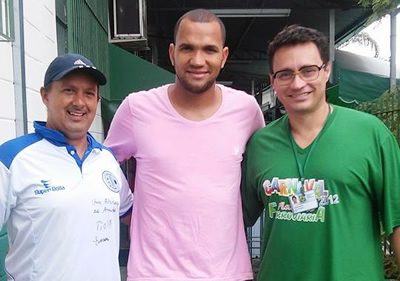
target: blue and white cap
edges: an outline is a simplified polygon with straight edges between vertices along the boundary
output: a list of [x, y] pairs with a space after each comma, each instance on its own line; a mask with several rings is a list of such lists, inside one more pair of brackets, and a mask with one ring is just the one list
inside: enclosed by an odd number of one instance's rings
[[86, 72], [95, 78], [99, 85], [105, 85], [107, 81], [105, 75], [95, 67], [93, 63], [88, 59], [82, 55], [78, 54], [69, 53], [62, 56], [56, 57], [51, 63], [46, 71], [44, 81], [44, 87], [46, 87], [53, 82], [61, 79], [73, 71], [78, 70], [82, 70]]

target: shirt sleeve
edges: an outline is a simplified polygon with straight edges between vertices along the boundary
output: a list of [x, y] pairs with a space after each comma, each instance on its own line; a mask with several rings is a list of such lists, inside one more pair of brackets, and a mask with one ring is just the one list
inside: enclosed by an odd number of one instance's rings
[[119, 193], [120, 197], [120, 211], [119, 213], [121, 217], [126, 215], [130, 213], [132, 209], [133, 201], [133, 195], [130, 189], [127, 181], [126, 178], [121, 169], [119, 169], [120, 173], [121, 185], [122, 183], [121, 189]]
[[11, 184], [11, 174], [8, 168], [0, 161], [0, 228], [6, 223], [10, 215], [11, 209], [12, 209], [14, 205], [15, 207], [16, 197], [12, 191]]
[[246, 152], [242, 164], [242, 169], [241, 192], [243, 213], [245, 226], [248, 227], [254, 225], [257, 220], [261, 214], [264, 208], [263, 202], [259, 195], [257, 182], [256, 175], [254, 168], [251, 164], [254, 153], [254, 145], [251, 140], [247, 146]]
[[129, 95], [121, 104], [117, 110], [114, 116], [109, 129], [104, 145], [110, 148], [119, 162], [123, 162], [123, 161], [132, 157], [136, 148], [135, 147], [133, 128], [133, 115], [130, 106], [129, 99]]
[[255, 116], [254, 116], [251, 130], [251, 134], [252, 134], [261, 128], [265, 127], [265, 121], [264, 116], [260, 107], [256, 101], [257, 100], [253, 99], [254, 101], [255, 112]]
[[384, 230], [387, 235], [390, 235], [396, 227], [400, 226], [400, 149], [396, 140], [392, 134], [391, 136], [384, 141], [381, 145], [380, 150], [381, 161], [380, 168], [380, 175], [381, 173], [380, 181], [381, 187], [377, 189], [381, 192], [378, 196], [378, 202]]

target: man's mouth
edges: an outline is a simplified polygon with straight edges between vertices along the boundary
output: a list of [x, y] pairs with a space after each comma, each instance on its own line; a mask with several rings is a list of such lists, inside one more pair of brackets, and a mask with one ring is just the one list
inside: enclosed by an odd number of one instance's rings
[[188, 71], [189, 75], [195, 77], [201, 78], [207, 75], [209, 73], [206, 71]]
[[80, 111], [75, 111], [67, 110], [67, 113], [72, 116], [77, 117], [82, 117], [87, 113]]
[[289, 95], [289, 97], [294, 98], [300, 98], [308, 95], [312, 92], [301, 92], [303, 93], [298, 93]]

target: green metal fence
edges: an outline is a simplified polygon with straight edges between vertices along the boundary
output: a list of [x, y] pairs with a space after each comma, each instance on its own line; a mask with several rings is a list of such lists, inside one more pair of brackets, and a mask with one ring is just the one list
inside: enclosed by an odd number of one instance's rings
[[8, 239], [6, 227], [2, 227], [4, 228], [0, 230], [0, 258], [1, 256], [0, 265], [1, 269], [0, 270], [0, 281], [5, 281], [7, 280], [5, 270], [4, 272], [5, 265], [4, 267], [5, 261], [5, 257], [8, 251]]
[[[86, 56], [109, 78], [109, 54], [108, 31], [108, 26], [107, 22], [108, 16], [108, 1], [104, 0], [71, 0], [67, 2], [68, 42], [68, 48], [69, 52], [74, 52], [82, 54]], [[110, 92], [109, 84], [101, 88], [101, 93], [103, 97], [109, 98]]]
[[385, 124], [392, 132], [395, 136], [400, 144], [400, 86], [394, 90], [390, 91], [390, 90], [386, 91], [382, 96], [375, 100], [367, 102], [362, 103], [355, 109], [362, 111], [367, 112], [376, 116], [382, 120]]
[[[389, 90], [382, 94], [382, 96], [375, 100], [367, 102], [362, 103], [355, 108], [358, 110], [370, 113], [380, 118], [396, 137], [400, 146], [400, 86], [395, 89], [391, 91]], [[396, 266], [394, 254], [389, 242], [389, 239], [385, 236], [383, 236], [384, 265], [386, 278], [400, 280], [400, 275], [398, 267]]]

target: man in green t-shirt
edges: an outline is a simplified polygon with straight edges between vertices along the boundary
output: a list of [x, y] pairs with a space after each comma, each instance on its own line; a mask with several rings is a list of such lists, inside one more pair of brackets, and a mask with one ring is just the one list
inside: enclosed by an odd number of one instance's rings
[[279, 33], [269, 45], [270, 80], [275, 93], [288, 113], [256, 133], [248, 144], [244, 164], [242, 193], [245, 221], [246, 225], [253, 225], [261, 213], [265, 209], [261, 264], [258, 280], [267, 281], [380, 281], [384, 279], [380, 233], [381, 229], [391, 238], [397, 258], [400, 251], [400, 148], [390, 131], [375, 116], [328, 104], [326, 100], [326, 86], [331, 70], [327, 38], [317, 30], [298, 26], [289, 26]]

